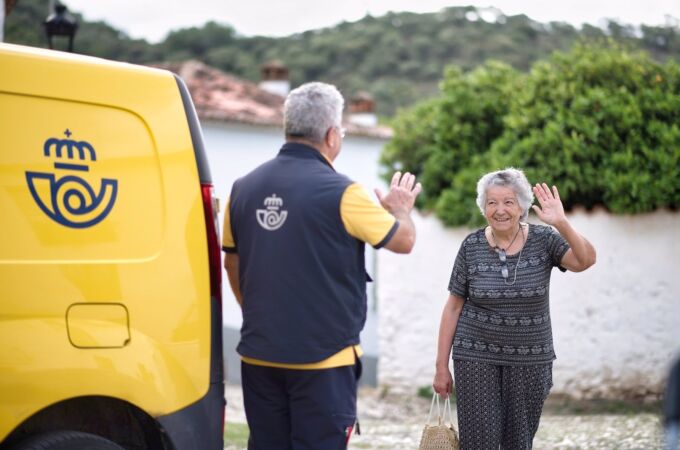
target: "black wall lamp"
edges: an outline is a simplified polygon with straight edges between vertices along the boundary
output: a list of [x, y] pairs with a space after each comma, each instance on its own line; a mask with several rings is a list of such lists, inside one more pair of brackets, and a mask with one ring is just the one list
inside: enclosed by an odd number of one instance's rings
[[54, 48], [53, 39], [56, 36], [68, 37], [68, 51], [73, 53], [73, 40], [78, 27], [77, 20], [67, 12], [66, 6], [60, 3], [57, 3], [54, 8], [55, 12], [49, 15], [43, 23], [46, 31], [49, 46], [50, 50]]

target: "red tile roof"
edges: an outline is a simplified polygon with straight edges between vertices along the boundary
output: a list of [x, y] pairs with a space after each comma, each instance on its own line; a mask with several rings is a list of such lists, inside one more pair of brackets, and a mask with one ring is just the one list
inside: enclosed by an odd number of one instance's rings
[[162, 63], [155, 66], [177, 73], [185, 82], [191, 94], [197, 113], [201, 119], [205, 119], [263, 125], [270, 125], [281, 126], [283, 118], [283, 107], [284, 99], [278, 95], [270, 93], [261, 89], [254, 83], [240, 79], [197, 61], [187, 61], [179, 63]]
[[[194, 60], [182, 62], [153, 64], [154, 66], [171, 71], [179, 75], [185, 82], [191, 94], [197, 112], [200, 119], [281, 127], [283, 120], [283, 108], [284, 98], [259, 88], [255, 83], [236, 77]], [[349, 123], [345, 123], [348, 134], [386, 139], [392, 137], [392, 129], [383, 126], [364, 127]]]

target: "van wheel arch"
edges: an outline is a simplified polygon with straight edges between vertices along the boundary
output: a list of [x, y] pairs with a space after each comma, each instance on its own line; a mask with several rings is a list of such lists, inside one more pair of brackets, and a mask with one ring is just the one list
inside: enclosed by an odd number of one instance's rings
[[[59, 402], [38, 412], [24, 422], [10, 434], [3, 444], [7, 444], [13, 450], [16, 444], [46, 433], [67, 432], [87, 433], [110, 441], [126, 449], [145, 450], [174, 450], [157, 421], [142, 410], [127, 402], [115, 398], [91, 396], [71, 399]], [[5, 445], [0, 445], [5, 450]], [[107, 446], [102, 448], [108, 450]]]
[[9, 450], [90, 450], [94, 449], [99, 450], [125, 450], [121, 446], [109, 440], [93, 434], [73, 431], [55, 431], [51, 432], [42, 433], [32, 436], [13, 445]]

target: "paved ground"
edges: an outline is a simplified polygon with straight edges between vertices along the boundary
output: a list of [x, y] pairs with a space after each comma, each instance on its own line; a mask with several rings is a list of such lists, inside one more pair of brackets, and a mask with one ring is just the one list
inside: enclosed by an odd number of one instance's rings
[[[635, 408], [630, 407], [622, 409], [616, 413], [584, 413], [562, 408], [548, 406], [542, 417], [540, 426], [534, 442], [534, 449], [539, 450], [613, 449], [628, 450], [651, 450], [663, 448], [661, 427], [658, 415], [648, 412], [636, 412]], [[383, 449], [400, 450], [417, 449], [423, 427], [429, 408], [429, 401], [414, 395], [397, 395], [371, 388], [364, 388], [360, 391], [359, 412], [362, 434], [351, 438], [350, 449]], [[227, 389], [227, 427], [244, 428], [245, 422], [240, 387], [231, 385]], [[241, 450], [245, 448], [243, 441], [228, 440], [225, 449], [232, 450]]]

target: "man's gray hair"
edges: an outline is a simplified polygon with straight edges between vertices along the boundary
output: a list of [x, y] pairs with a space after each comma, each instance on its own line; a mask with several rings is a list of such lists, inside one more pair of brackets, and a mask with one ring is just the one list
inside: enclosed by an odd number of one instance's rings
[[485, 207], [488, 188], [492, 186], [510, 187], [515, 193], [517, 197], [519, 205], [522, 210], [521, 221], [527, 220], [528, 215], [528, 211], [533, 202], [534, 198], [532, 188], [523, 171], [513, 168], [508, 168], [488, 173], [481, 177], [477, 185], [477, 203], [483, 215], [485, 214]]
[[302, 85], [290, 92], [284, 103], [284, 130], [287, 137], [307, 139], [315, 143], [322, 143], [329, 128], [334, 127], [340, 127], [342, 123], [342, 115], [344, 104], [344, 99], [336, 87], [329, 84], [318, 82], [310, 82]]

